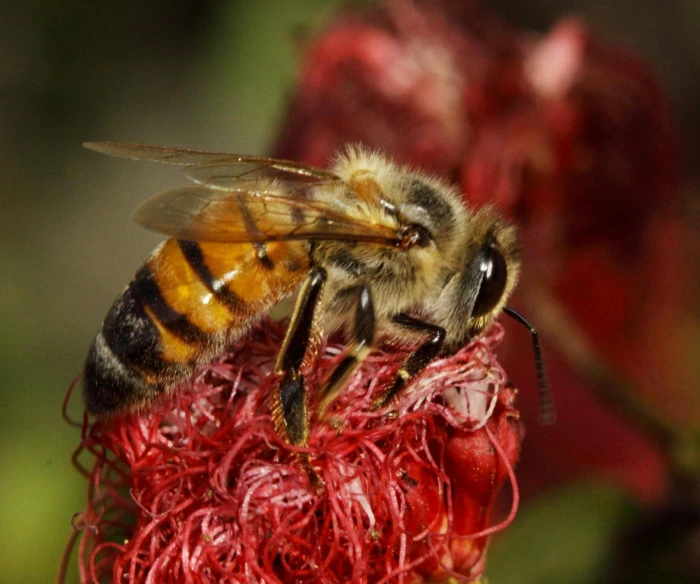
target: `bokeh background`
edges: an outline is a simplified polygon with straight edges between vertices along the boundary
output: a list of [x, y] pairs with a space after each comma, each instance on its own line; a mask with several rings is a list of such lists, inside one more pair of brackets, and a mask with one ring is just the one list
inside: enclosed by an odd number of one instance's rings
[[[53, 580], [70, 527], [71, 516], [83, 507], [86, 485], [69, 460], [80, 434], [61, 419], [61, 404], [67, 387], [81, 368], [85, 353], [111, 302], [160, 238], [129, 223], [130, 212], [147, 196], [181, 182], [173, 168], [110, 159], [82, 149], [81, 141], [111, 139], [265, 155], [273, 144], [307, 36], [322, 28], [342, 2], [323, 0], [239, 2], [175, 0], [168, 2], [63, 2], [0, 3], [0, 369], [0, 583], [41, 583]], [[694, 0], [660, 3], [653, 0], [571, 0], [495, 0], [490, 3], [510, 23], [544, 33], [563, 14], [578, 14], [603, 36], [638, 53], [649, 62], [668, 97], [680, 132], [680, 162], [689, 201], [692, 197], [700, 145], [700, 43], [700, 3]], [[528, 501], [504, 540], [495, 544], [487, 573], [494, 584], [513, 582], [600, 582], [615, 531], [639, 511], [623, 489], [604, 483], [573, 482]], [[690, 267], [699, 261], [691, 248], [688, 262]], [[70, 411], [78, 415], [79, 403], [73, 403]]]

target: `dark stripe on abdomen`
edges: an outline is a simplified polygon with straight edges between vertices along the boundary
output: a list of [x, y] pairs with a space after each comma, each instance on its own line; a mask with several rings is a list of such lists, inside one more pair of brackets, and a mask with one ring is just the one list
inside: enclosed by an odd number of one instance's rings
[[246, 306], [245, 302], [236, 294], [228, 288], [225, 283], [218, 283], [215, 275], [210, 271], [200, 245], [195, 241], [178, 240], [178, 244], [183, 255], [189, 265], [203, 283], [214, 295], [219, 300], [234, 312], [243, 312]]
[[102, 333], [107, 346], [119, 362], [130, 368], [135, 368], [152, 373], [159, 373], [163, 371], [165, 365], [161, 356], [161, 336], [156, 325], [146, 313], [141, 298], [136, 294], [133, 281], [111, 308], [103, 324]]
[[84, 369], [84, 383], [83, 390], [85, 402], [88, 411], [94, 414], [101, 414], [124, 410], [131, 404], [142, 401], [155, 391], [149, 388], [140, 372], [128, 367], [118, 359], [106, 344], [104, 335], [100, 332], [90, 348]]
[[148, 265], [144, 264], [139, 270], [129, 288], [133, 291], [134, 297], [151, 310], [157, 320], [171, 333], [190, 344], [201, 344], [207, 342], [209, 335], [188, 320], [187, 316], [178, 312], [168, 305], [164, 299]]
[[[263, 239], [263, 234], [255, 222], [255, 220], [245, 202], [239, 196], [238, 200], [238, 204], [247, 232], [257, 239]], [[259, 262], [265, 269], [270, 270], [274, 269], [274, 264], [267, 254], [267, 252], [265, 244], [259, 241], [253, 243], [257, 252], [256, 256]]]
[[265, 244], [261, 243], [255, 243], [256, 251], [256, 256], [259, 262], [265, 269], [269, 270], [273, 270], [275, 266], [271, 259], [269, 258]]

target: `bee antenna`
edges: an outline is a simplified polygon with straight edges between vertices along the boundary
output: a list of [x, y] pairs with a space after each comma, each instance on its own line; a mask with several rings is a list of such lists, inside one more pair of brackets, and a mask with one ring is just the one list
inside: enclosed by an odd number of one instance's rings
[[533, 325], [521, 314], [509, 306], [505, 306], [502, 311], [513, 319], [526, 327], [530, 332], [532, 338], [538, 386], [538, 396], [539, 420], [541, 424], [553, 424], [556, 418], [556, 412], [546, 370], [541, 346], [538, 334]]

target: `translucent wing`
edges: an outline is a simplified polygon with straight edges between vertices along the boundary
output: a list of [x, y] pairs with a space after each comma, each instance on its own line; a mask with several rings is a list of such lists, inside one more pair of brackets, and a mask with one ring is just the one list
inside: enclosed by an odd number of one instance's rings
[[89, 149], [112, 156], [137, 160], [144, 160], [185, 166], [184, 173], [195, 182], [216, 188], [225, 188], [233, 181], [251, 181], [265, 179], [304, 184], [325, 183], [341, 181], [333, 172], [323, 169], [306, 166], [296, 162], [251, 156], [245, 156], [232, 154], [117, 142], [85, 142], [84, 146]]
[[[198, 185], [188, 185], [171, 189], [149, 199], [135, 212], [133, 219], [146, 228], [186, 240], [221, 242], [254, 242], [315, 239], [338, 239], [374, 242], [387, 245], [397, 245], [402, 241], [395, 218], [382, 214], [368, 213], [362, 202], [338, 195], [331, 200], [315, 200], [309, 197], [309, 190], [276, 192], [275, 185], [259, 185], [259, 191], [226, 191]], [[324, 185], [324, 194], [329, 194]]]
[[144, 227], [182, 239], [217, 242], [254, 242], [314, 239], [339, 239], [369, 241], [390, 245], [398, 244], [401, 240], [396, 218], [381, 212], [381, 201], [361, 196], [348, 186], [334, 172], [289, 161], [259, 157], [116, 142], [87, 142], [84, 147], [112, 156], [182, 165], [184, 174], [197, 184], [174, 188], [149, 199], [134, 214], [134, 220]]

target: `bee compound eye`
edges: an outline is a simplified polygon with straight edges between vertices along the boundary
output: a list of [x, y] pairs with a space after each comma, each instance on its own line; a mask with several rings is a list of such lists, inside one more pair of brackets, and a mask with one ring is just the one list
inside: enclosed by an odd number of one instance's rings
[[472, 311], [472, 317], [477, 317], [482, 316], [493, 310], [502, 298], [506, 286], [507, 276], [507, 265], [503, 256], [500, 251], [488, 243], [480, 251], [475, 261], [476, 269], [481, 275], [480, 287]]

